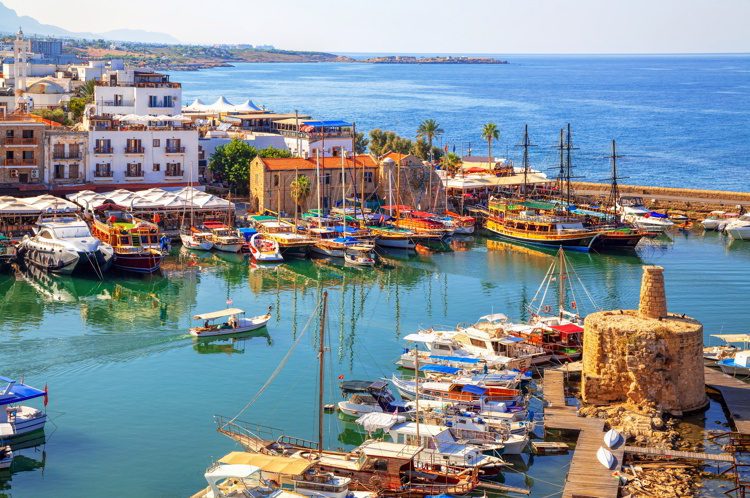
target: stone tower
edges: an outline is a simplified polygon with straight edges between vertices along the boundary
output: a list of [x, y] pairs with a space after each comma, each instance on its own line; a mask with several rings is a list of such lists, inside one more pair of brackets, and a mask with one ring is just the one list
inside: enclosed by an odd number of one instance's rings
[[668, 313], [664, 288], [663, 267], [645, 266], [641, 286], [639, 310], [621, 310], [600, 312], [589, 315], [585, 320], [582, 389], [583, 402], [596, 405], [615, 403], [627, 403], [637, 407], [651, 402], [661, 410], [675, 414], [700, 409], [706, 405], [702, 350], [703, 346], [703, 328], [701, 323], [689, 317]]

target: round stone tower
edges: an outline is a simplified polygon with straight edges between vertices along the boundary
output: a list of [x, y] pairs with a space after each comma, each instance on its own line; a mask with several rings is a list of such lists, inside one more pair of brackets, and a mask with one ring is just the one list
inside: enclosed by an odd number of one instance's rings
[[689, 317], [668, 313], [664, 288], [663, 268], [656, 266], [645, 266], [641, 286], [639, 310], [622, 310], [598, 312], [585, 317], [582, 386], [583, 401], [590, 404], [628, 403], [636, 407], [650, 402], [663, 411], [677, 415], [702, 408], [707, 404], [703, 366], [703, 328], [701, 323]]

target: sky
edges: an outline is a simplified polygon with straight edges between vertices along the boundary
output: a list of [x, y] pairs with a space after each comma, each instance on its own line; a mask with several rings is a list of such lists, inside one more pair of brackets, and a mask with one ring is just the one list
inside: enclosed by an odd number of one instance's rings
[[514, 54], [531, 53], [699, 53], [750, 52], [750, 0], [368, 0], [211, 0], [72, 0], [3, 0], [6, 6], [40, 21], [75, 31], [101, 32], [123, 28], [165, 32], [184, 42], [209, 44], [230, 43], [271, 44], [278, 48], [335, 52], [470, 53]]

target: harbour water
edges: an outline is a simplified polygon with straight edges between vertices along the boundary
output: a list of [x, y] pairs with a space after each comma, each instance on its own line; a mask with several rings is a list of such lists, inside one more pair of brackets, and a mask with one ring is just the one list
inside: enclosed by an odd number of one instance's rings
[[[337, 377], [372, 379], [390, 375], [404, 344], [401, 337], [421, 327], [473, 321], [489, 312], [503, 312], [520, 321], [554, 255], [479, 237], [453, 242], [453, 251], [425, 256], [390, 256], [385, 267], [368, 270], [349, 269], [318, 261], [296, 261], [274, 268], [252, 269], [243, 256], [214, 254], [199, 256], [176, 250], [166, 262], [162, 277], [108, 279], [104, 282], [77, 278], [0, 276], [1, 305], [0, 360], [5, 376], [24, 376], [29, 384], [50, 387], [46, 444], [23, 452], [11, 475], [0, 474], [0, 493], [15, 497], [66, 497], [85, 496], [157, 497], [186, 496], [203, 486], [202, 472], [210, 463], [236, 446], [215, 431], [212, 415], [235, 415], [260, 388], [300, 334], [306, 333], [287, 365], [263, 395], [241, 418], [310, 438], [315, 436], [316, 371], [315, 322], [309, 320], [322, 290], [330, 292], [328, 324], [331, 351], [327, 371], [326, 403], [338, 402]], [[747, 332], [750, 310], [745, 304], [750, 273], [750, 244], [697, 230], [643, 243], [634, 255], [568, 254], [572, 264], [599, 308], [636, 307], [642, 263], [664, 265], [669, 309], [690, 314], [704, 323], [706, 336], [712, 333]], [[235, 341], [195, 342], [186, 333], [192, 314], [223, 308], [228, 299], [251, 314], [262, 313], [270, 303], [275, 315], [266, 332]], [[531, 486], [533, 496], [552, 496], [559, 491], [570, 456], [526, 457], [505, 474], [509, 484]], [[328, 447], [347, 447], [358, 442], [354, 426], [328, 414], [326, 425]], [[715, 425], [723, 416], [717, 404], [690, 423]], [[582, 292], [575, 298], [582, 312], [593, 310]]]
[[575, 172], [589, 181], [605, 181], [609, 174], [607, 157], [611, 139], [617, 139], [621, 174], [628, 177], [624, 183], [743, 191], [750, 182], [750, 129], [746, 126], [750, 119], [750, 55], [674, 56], [530, 56], [508, 55], [509, 65], [434, 65], [322, 64], [239, 64], [235, 67], [173, 74], [174, 81], [182, 81], [186, 103], [198, 97], [208, 102], [223, 94], [236, 104], [248, 98], [275, 111], [308, 113], [319, 119], [343, 119], [355, 122], [360, 132], [383, 127], [412, 139], [421, 120], [434, 117], [446, 132], [441, 141], [460, 153], [488, 154], [480, 135], [481, 125], [490, 121], [497, 123], [502, 135], [493, 153], [519, 160], [521, 151], [514, 146], [521, 142], [524, 124], [528, 124], [532, 142], [531, 159], [534, 167], [544, 170], [557, 165], [556, 145], [561, 127], [571, 122], [577, 148], [574, 159]]

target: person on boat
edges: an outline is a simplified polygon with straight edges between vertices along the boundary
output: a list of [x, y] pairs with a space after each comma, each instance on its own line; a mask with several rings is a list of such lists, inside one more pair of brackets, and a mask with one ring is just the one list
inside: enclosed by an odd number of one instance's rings
[[237, 327], [237, 320], [235, 316], [231, 316], [229, 320], [228, 319], [228, 324], [231, 328], [236, 329]]
[[203, 328], [206, 329], [210, 328], [209, 327], [209, 320], [205, 320]]

